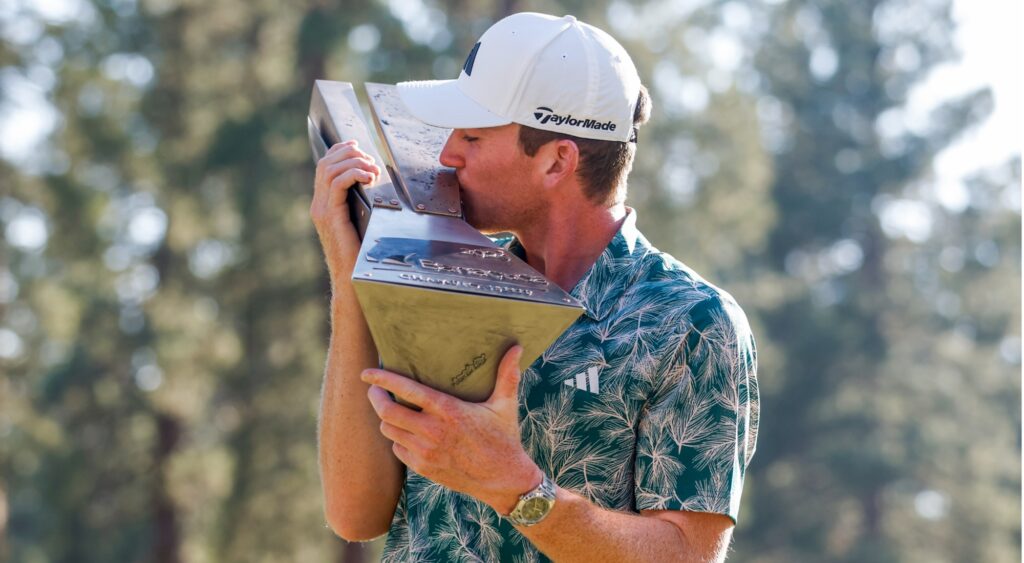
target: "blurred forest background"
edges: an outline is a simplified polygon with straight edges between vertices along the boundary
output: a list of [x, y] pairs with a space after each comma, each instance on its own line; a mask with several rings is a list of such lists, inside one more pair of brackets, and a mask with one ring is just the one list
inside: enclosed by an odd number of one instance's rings
[[254, 0], [15, 0], [0, 7], [0, 111], [18, 112], [18, 91], [35, 87], [52, 106], [48, 113], [7, 118], [52, 121], [54, 129], [32, 153], [0, 163], [0, 562], [359, 561], [373, 558], [380, 544], [346, 545], [325, 526], [317, 472], [315, 423], [328, 327], [328, 282], [308, 212], [313, 174], [305, 120], [313, 79], [386, 82], [455, 76], [477, 36], [505, 13], [527, 9], [576, 15], [613, 33], [632, 54], [656, 102], [652, 122], [642, 130], [629, 196], [648, 238], [735, 295], [750, 316], [759, 344], [762, 411], [760, 442], [747, 478], [732, 562], [1009, 562], [1021, 559], [1021, 156], [976, 170], [952, 204], [937, 195], [933, 157], [993, 111], [993, 95], [984, 89], [948, 100], [922, 119], [907, 111], [908, 94], [937, 65], [956, 57], [948, 0], [679, 0], [558, 2], [434, 0], [276, 1]]

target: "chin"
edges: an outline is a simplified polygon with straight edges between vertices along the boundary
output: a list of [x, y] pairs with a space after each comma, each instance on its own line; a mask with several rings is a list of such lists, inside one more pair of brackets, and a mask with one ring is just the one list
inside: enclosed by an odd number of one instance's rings
[[483, 234], [489, 235], [510, 232], [505, 220], [500, 217], [496, 217], [488, 213], [478, 213], [472, 201], [465, 197], [465, 191], [462, 198], [464, 220], [470, 225]]
[[466, 222], [477, 230], [486, 235], [496, 232], [490, 225], [485, 222], [478, 221], [475, 217], [467, 215], [466, 218]]
[[467, 212], [465, 216], [466, 222], [484, 235], [492, 235], [505, 232], [508, 230], [501, 227], [492, 222], [477, 217], [472, 214]]

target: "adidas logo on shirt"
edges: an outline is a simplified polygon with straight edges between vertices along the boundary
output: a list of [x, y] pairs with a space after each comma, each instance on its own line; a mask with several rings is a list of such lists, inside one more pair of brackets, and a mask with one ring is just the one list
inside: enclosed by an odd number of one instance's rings
[[599, 392], [599, 372], [597, 367], [590, 367], [587, 371], [576, 374], [574, 378], [565, 379], [564, 384], [585, 391], [596, 394]]

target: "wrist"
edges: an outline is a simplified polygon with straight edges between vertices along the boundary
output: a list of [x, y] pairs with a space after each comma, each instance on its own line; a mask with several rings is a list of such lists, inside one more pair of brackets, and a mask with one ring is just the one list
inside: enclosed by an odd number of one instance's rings
[[486, 503], [500, 515], [505, 516], [509, 515], [519, 502], [521, 496], [538, 487], [544, 479], [544, 473], [531, 459], [529, 464], [525, 465], [520, 470], [506, 473], [503, 477], [497, 491]]
[[325, 260], [327, 267], [329, 276], [333, 285], [342, 282], [347, 282], [351, 279], [357, 259], [358, 253], [350, 257], [344, 255], [340, 252], [332, 252], [329, 256], [325, 251]]
[[350, 226], [351, 232], [345, 232], [320, 235], [320, 241], [328, 271], [332, 278], [341, 277], [350, 278], [358, 258], [361, 246], [361, 242], [354, 228]]
[[520, 496], [520, 500], [511, 512], [503, 517], [517, 527], [529, 527], [538, 524], [546, 519], [554, 508], [557, 500], [558, 490], [554, 482], [543, 474], [541, 484], [530, 491]]

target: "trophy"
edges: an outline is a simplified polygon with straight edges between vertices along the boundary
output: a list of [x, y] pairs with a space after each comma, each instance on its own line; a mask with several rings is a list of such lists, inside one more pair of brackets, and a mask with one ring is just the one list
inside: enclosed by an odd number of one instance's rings
[[387, 171], [371, 184], [358, 184], [347, 191], [349, 209], [362, 243], [351, 281], [384, 367], [434, 388], [469, 401], [485, 401], [493, 390], [498, 366], [504, 353], [516, 342], [524, 347], [519, 369], [525, 369], [584, 312], [582, 304], [506, 249], [500, 247], [463, 220], [459, 186], [453, 170], [442, 168], [437, 159], [451, 130], [429, 126], [409, 114], [393, 85], [367, 83], [366, 88], [373, 120], [387, 158], [380, 157], [351, 83], [316, 80], [307, 122], [314, 163], [335, 143], [353, 139]]

